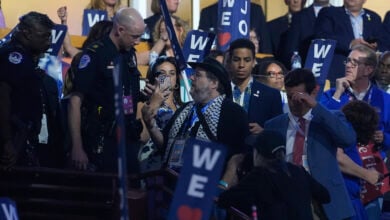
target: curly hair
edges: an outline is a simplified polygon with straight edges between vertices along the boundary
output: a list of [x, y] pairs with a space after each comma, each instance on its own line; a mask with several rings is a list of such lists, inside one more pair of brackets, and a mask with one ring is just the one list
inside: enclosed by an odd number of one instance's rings
[[32, 11], [20, 17], [19, 20], [18, 29], [21, 30], [28, 29], [35, 26], [36, 25], [40, 25], [45, 28], [50, 29], [52, 29], [54, 26], [55, 25], [46, 14], [42, 14], [38, 12]]
[[363, 144], [367, 144], [372, 138], [374, 134], [377, 129], [379, 121], [379, 117], [377, 112], [375, 108], [371, 106], [367, 103], [363, 101], [356, 100], [350, 102], [343, 107], [342, 111], [345, 115], [347, 119], [352, 125], [357, 135], [357, 142]]

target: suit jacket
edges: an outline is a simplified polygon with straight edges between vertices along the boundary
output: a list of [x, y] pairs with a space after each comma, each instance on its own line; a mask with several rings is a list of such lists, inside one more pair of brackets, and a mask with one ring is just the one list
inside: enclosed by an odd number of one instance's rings
[[[344, 7], [328, 7], [321, 10], [316, 21], [315, 28], [315, 35], [317, 38], [332, 39], [337, 41], [335, 52], [330, 69], [328, 78], [333, 86], [336, 79], [344, 76], [345, 69], [343, 64], [350, 51], [350, 43], [354, 38], [353, 30], [349, 16], [347, 15]], [[381, 52], [385, 49], [385, 42], [386, 42], [380, 16], [376, 13], [368, 9], [364, 9], [363, 20], [363, 39], [373, 38], [378, 39], [378, 48]]]
[[[346, 147], [354, 144], [356, 139], [356, 135], [352, 127], [349, 127], [344, 116], [341, 112], [337, 112], [333, 113], [324, 108], [321, 104], [317, 104], [312, 110], [313, 117], [310, 123], [307, 138], [307, 157], [309, 169], [311, 174], [316, 180], [327, 188], [331, 197], [331, 202], [327, 204], [323, 205], [325, 211], [329, 219], [344, 219], [354, 215], [354, 211], [344, 183], [342, 175], [340, 171], [336, 157], [337, 147]], [[265, 129], [275, 130], [286, 136], [290, 119], [287, 113], [266, 122]]]
[[248, 113], [249, 122], [255, 122], [259, 124], [259, 125], [263, 127], [266, 121], [283, 113], [283, 109], [282, 105], [281, 96], [279, 91], [254, 80], [251, 87], [251, 97], [249, 102]]
[[272, 51], [276, 59], [277, 60], [281, 61], [287, 68], [289, 65], [289, 58], [291, 58], [291, 55], [285, 54], [286, 52], [286, 48], [289, 43], [289, 41], [287, 41], [287, 32], [289, 28], [289, 24], [288, 15], [284, 15], [268, 22], [267, 23], [268, 31], [269, 29], [271, 39]]
[[[262, 8], [260, 5], [251, 2], [250, 7], [251, 5], [250, 11], [251, 9], [250, 18], [250, 27], [256, 29], [257, 36], [260, 38], [260, 47], [258, 52], [265, 53], [272, 53], [271, 42], [268, 30], [267, 31], [266, 20]], [[215, 3], [201, 10], [199, 25], [199, 29], [206, 31], [211, 31], [216, 32], [218, 25], [218, 3]]]
[[291, 174], [289, 177], [278, 164], [271, 165], [276, 171], [275, 173], [264, 167], [256, 167], [236, 185], [221, 194], [218, 201], [219, 205], [226, 208], [233, 206], [251, 217], [251, 206], [256, 204], [260, 219], [285, 220], [313, 220], [310, 204], [313, 196], [316, 200], [325, 203], [330, 201], [330, 197], [326, 188], [320, 184], [314, 179], [301, 167], [296, 166], [288, 162], [286, 166]]
[[288, 16], [289, 15], [286, 15], [279, 17], [268, 22], [267, 23], [268, 30], [270, 31], [270, 34], [273, 52], [275, 53], [278, 51], [278, 47], [280, 42], [280, 39], [281, 35], [287, 31], [289, 27]]
[[288, 34], [288, 38], [290, 43], [288, 45], [287, 52], [291, 57], [294, 51], [298, 51], [302, 59], [302, 65], [304, 65], [306, 58], [307, 52], [310, 46], [311, 42], [314, 38], [314, 31], [316, 18], [313, 4], [307, 8], [302, 9], [299, 13], [294, 14]]
[[[386, 39], [390, 39], [390, 11], [388, 11], [385, 16], [383, 21], [383, 25], [385, 30], [385, 37]], [[386, 49], [386, 50], [390, 50], [390, 43], [389, 41], [385, 41], [387, 42]]]

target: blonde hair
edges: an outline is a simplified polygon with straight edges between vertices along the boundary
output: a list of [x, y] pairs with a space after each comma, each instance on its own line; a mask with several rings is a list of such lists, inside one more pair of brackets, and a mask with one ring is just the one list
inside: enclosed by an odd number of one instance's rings
[[[183, 30], [183, 32], [179, 38], [178, 40], [180, 44], [180, 46], [183, 46], [188, 32], [189, 32], [189, 25], [187, 21], [185, 21], [179, 17], [174, 15], [170, 16], [175, 20], [175, 22], [174, 26]], [[158, 41], [159, 38], [160, 40], [160, 26], [162, 22], [165, 22], [163, 18], [161, 18], [156, 24], [153, 33], [153, 38], [154, 42]]]
[[[88, 9], [105, 10], [106, 10], [106, 3], [105, 5], [104, 0], [90, 0], [90, 2], [86, 8]], [[115, 5], [114, 8], [114, 12], [115, 12], [120, 9], [121, 4], [121, 0], [117, 0]]]
[[161, 12], [159, 0], [152, 0], [151, 5], [151, 11], [155, 14], [160, 14]]

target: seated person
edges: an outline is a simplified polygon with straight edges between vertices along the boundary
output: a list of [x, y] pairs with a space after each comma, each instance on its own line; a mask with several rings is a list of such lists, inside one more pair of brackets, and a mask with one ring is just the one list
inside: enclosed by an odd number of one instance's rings
[[258, 81], [268, 86], [276, 89], [280, 91], [283, 108], [284, 113], [288, 112], [287, 97], [287, 96], [284, 90], [284, 77], [287, 72], [287, 70], [281, 62], [273, 60], [275, 61], [265, 61], [259, 64], [258, 64], [253, 68], [252, 73], [253, 77]]
[[[169, 38], [166, 27], [165, 22], [162, 17], [157, 23], [153, 32], [153, 38], [154, 44], [150, 51], [146, 51], [137, 53], [137, 59], [139, 65], [146, 65], [151, 64], [161, 55], [172, 56], [173, 58], [174, 54], [171, 43], [171, 41]], [[171, 17], [175, 32], [176, 36], [181, 47], [183, 46], [186, 36], [189, 30], [189, 26], [187, 22], [176, 16], [172, 15]]]

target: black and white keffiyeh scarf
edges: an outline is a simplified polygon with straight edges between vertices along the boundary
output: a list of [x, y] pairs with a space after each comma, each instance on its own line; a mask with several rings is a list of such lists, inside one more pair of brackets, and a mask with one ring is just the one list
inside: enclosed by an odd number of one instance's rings
[[[214, 136], [215, 137], [217, 137], [217, 127], [219, 120], [221, 109], [222, 103], [225, 97], [225, 95], [221, 95], [214, 99], [213, 101], [203, 114], [207, 124], [209, 126], [210, 130]], [[178, 116], [174, 122], [172, 127], [170, 130], [168, 138], [175, 138], [178, 134], [179, 130], [189, 117], [189, 116], [192, 112], [194, 108], [194, 103], [192, 102], [186, 106]], [[197, 132], [196, 137], [199, 137], [203, 139], [209, 140], [205, 131], [202, 125], [201, 124]]]
[[[181, 128], [184, 122], [185, 124], [189, 119], [191, 114], [194, 110], [194, 101], [185, 106], [184, 108], [176, 118], [169, 132], [168, 137], [168, 143], [166, 151], [165, 159], [167, 159], [168, 154], [172, 145], [179, 134]], [[214, 99], [213, 101], [203, 114], [207, 124], [213, 136], [217, 139], [217, 128], [220, 116], [221, 111], [222, 103], [225, 98], [225, 95], [221, 95]], [[202, 125], [200, 125], [198, 130], [196, 134], [196, 137], [207, 140], [210, 140], [207, 135]]]

